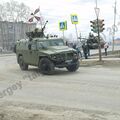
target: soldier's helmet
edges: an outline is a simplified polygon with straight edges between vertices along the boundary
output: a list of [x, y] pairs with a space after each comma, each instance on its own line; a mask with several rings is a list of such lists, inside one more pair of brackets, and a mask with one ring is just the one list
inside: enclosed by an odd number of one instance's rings
[[35, 30], [35, 32], [39, 32], [39, 28], [35, 28], [34, 32]]

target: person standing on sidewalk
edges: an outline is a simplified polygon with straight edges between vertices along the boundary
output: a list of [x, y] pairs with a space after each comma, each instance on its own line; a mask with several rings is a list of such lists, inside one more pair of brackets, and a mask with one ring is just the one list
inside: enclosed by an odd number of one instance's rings
[[107, 50], [109, 46], [107, 42], [104, 44], [105, 56], [107, 56]]
[[85, 59], [88, 59], [88, 48], [87, 43], [83, 43], [82, 47]]

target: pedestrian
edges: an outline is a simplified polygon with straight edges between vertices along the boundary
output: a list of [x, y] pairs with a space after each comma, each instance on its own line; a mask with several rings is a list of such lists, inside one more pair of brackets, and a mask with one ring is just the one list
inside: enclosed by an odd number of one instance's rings
[[85, 59], [88, 59], [88, 48], [87, 43], [83, 43], [82, 47]]
[[80, 48], [81, 47], [76, 46], [76, 50], [79, 56], [79, 58], [82, 58], [82, 54]]
[[87, 42], [87, 46], [88, 52], [88, 56], [90, 56], [90, 46], [88, 40]]
[[80, 46], [79, 48], [75, 43], [73, 46], [73, 50], [74, 48], [77, 52], [79, 56], [79, 58], [82, 58], [82, 54], [80, 50]]
[[76, 49], [76, 44], [73, 44], [73, 49]]
[[107, 50], [109, 46], [107, 42], [104, 44], [105, 56], [107, 56]]
[[70, 46], [68, 45], [68, 41], [65, 42], [66, 46]]

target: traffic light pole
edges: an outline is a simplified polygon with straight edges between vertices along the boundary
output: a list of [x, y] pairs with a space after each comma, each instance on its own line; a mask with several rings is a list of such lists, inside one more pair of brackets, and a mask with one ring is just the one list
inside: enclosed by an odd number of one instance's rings
[[98, 34], [98, 41], [99, 53], [99, 61], [102, 61], [101, 49], [100, 36], [99, 24], [99, 20], [97, 16], [97, 22], [98, 32], [97, 30]]
[[101, 62], [102, 61], [101, 48], [100, 37], [100, 33], [99, 20], [98, 18], [99, 16], [100, 9], [96, 7], [95, 10], [95, 11], [97, 18], [97, 27], [98, 39], [99, 52], [99, 61]]

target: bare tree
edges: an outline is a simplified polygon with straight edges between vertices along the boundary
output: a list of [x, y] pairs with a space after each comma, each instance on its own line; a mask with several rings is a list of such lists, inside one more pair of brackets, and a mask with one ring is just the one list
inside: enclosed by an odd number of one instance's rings
[[19, 3], [16, 1], [12, 0], [9, 2], [7, 2], [0, 5], [0, 20], [7, 21], [16, 21], [16, 22], [20, 21], [24, 21], [24, 22], [28, 21], [31, 11], [30, 8], [23, 3]]
[[4, 5], [0, 5], [0, 20], [3, 21], [7, 20], [6, 14], [5, 10]]

